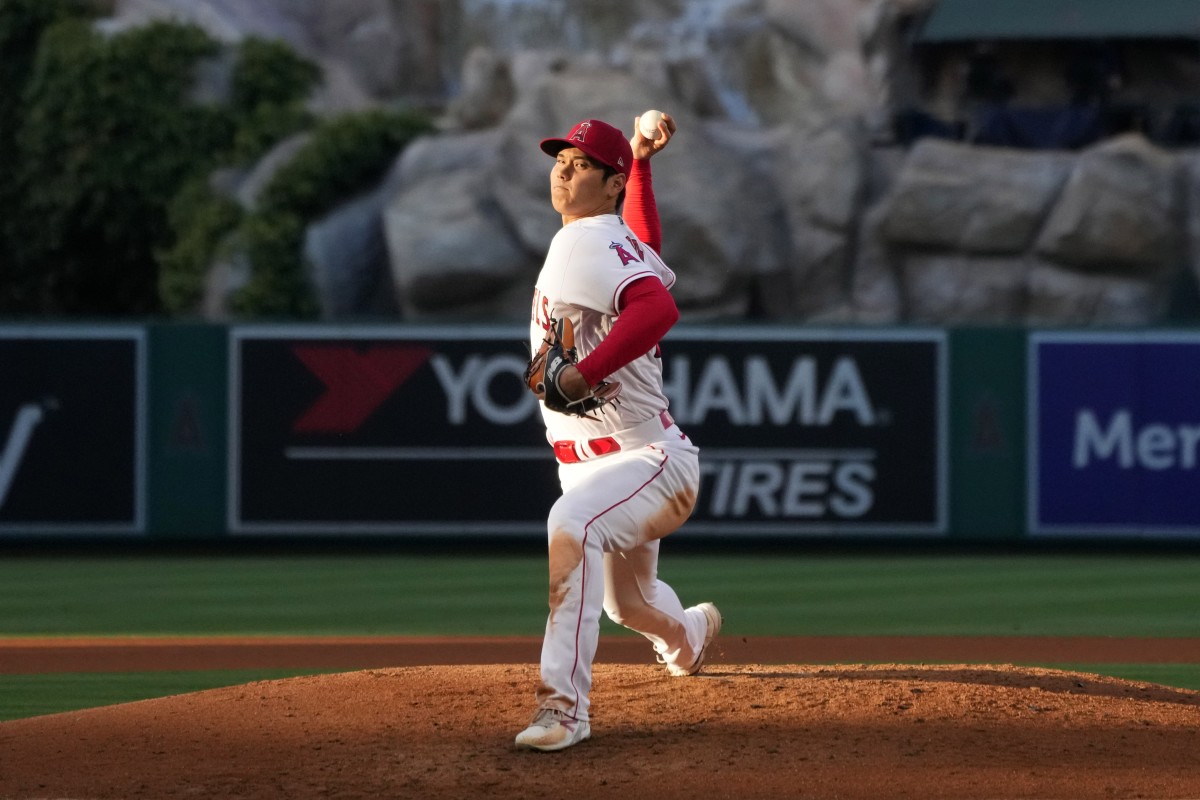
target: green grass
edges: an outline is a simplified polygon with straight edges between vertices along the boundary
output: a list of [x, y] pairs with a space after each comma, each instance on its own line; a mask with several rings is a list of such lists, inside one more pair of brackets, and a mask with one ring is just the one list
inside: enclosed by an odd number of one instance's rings
[[[0, 559], [0, 637], [60, 636], [287, 635], [541, 635], [545, 622], [546, 570], [544, 555], [460, 556], [383, 553], [376, 555], [13, 557]], [[672, 552], [666, 544], [659, 575], [674, 586], [686, 604], [711, 599], [722, 605], [728, 635], [1003, 635], [1200, 637], [1200, 555], [1101, 554], [1097, 555], [740, 555]], [[57, 675], [0, 675], [0, 720], [304, 673], [259, 670], [236, 672]], [[1200, 690], [1200, 665], [1074, 665], [1074, 669]], [[605, 619], [605, 636], [626, 633]]]
[[[542, 556], [487, 557], [388, 556], [143, 558], [18, 558], [0, 562], [0, 636], [119, 635], [540, 635], [544, 624], [546, 567]], [[1200, 556], [743, 556], [667, 553], [660, 562], [660, 574], [689, 603], [705, 599], [719, 601], [732, 629], [744, 635], [973, 635], [1200, 636]]]
[[1182, 664], [1046, 664], [1041, 666], [1072, 671], [1106, 675], [1131, 681], [1157, 684], [1200, 691], [1200, 665]]
[[0, 636], [83, 635], [415, 635], [422, 634], [477, 635], [539, 631], [544, 621], [545, 559], [369, 556], [285, 557], [146, 557], [69, 559], [25, 558], [1, 564]]
[[238, 670], [138, 672], [122, 673], [58, 673], [39, 675], [0, 675], [0, 721], [9, 720], [188, 693], [264, 680], [271, 680], [318, 673], [314, 670], [265, 670]]
[[1200, 560], [1183, 558], [1044, 556], [973, 557], [837, 557], [798, 559], [705, 560], [694, 565], [687, 578], [714, 594], [747, 634], [769, 635], [785, 632], [813, 635], [963, 635], [1200, 636], [1200, 582], [1196, 581]]

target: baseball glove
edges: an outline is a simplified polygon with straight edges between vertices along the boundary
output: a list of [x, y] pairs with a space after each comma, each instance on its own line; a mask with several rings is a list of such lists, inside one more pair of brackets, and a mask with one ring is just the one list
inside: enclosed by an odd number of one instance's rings
[[577, 398], [569, 397], [561, 387], [560, 379], [566, 368], [577, 363], [573, 324], [569, 318], [558, 320], [551, 318], [549, 328], [538, 351], [534, 353], [525, 370], [524, 377], [527, 387], [550, 409], [556, 412], [594, 419], [598, 419], [590, 412], [603, 409], [607, 404], [618, 402], [621, 383], [603, 381], [588, 391], [586, 395]]

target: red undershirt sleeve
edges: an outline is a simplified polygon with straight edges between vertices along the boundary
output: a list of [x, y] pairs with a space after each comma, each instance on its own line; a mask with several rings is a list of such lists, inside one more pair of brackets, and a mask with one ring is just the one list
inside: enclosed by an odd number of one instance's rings
[[648, 276], [632, 281], [620, 295], [619, 312], [609, 333], [592, 352], [578, 363], [577, 367], [590, 386], [594, 386], [622, 367], [653, 349], [679, 318], [679, 312], [671, 294], [657, 277]]
[[651, 167], [649, 159], [634, 160], [626, 189], [626, 196], [622, 211], [623, 218], [639, 240], [651, 247], [657, 253], [661, 253], [662, 236], [661, 225], [653, 192]]

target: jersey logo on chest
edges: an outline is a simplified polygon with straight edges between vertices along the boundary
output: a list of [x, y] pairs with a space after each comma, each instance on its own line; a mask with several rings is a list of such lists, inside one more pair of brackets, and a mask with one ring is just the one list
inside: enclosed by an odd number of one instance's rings
[[626, 237], [626, 241], [630, 247], [635, 252], [630, 252], [625, 243], [619, 242], [614, 242], [610, 243], [609, 248], [615, 251], [620, 259], [623, 266], [635, 262], [640, 262], [644, 261], [644, 252], [640, 242], [632, 237]]

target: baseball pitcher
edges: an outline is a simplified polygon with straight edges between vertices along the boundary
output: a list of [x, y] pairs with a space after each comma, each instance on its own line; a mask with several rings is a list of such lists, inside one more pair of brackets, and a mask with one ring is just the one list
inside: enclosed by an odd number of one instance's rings
[[517, 747], [551, 752], [572, 746], [590, 736], [589, 703], [601, 608], [612, 620], [645, 636], [670, 675], [696, 675], [723, 620], [712, 602], [684, 608], [673, 589], [658, 578], [659, 541], [679, 527], [693, 511], [699, 484], [698, 449], [671, 419], [663, 386], [660, 340], [680, 316], [669, 290], [676, 277], [660, 257], [661, 229], [652, 188], [650, 158], [665, 147], [678, 128], [670, 115], [658, 115], [657, 129], [645, 134], [635, 123], [632, 139], [604, 121], [590, 119], [577, 123], [565, 137], [542, 140], [541, 149], [556, 160], [550, 171], [551, 206], [563, 217], [535, 285], [530, 326], [531, 359], [525, 380], [541, 401], [548, 442], [557, 461], [562, 492], [548, 516], [549, 607], [536, 692], [537, 710], [529, 726], [516, 737]]

